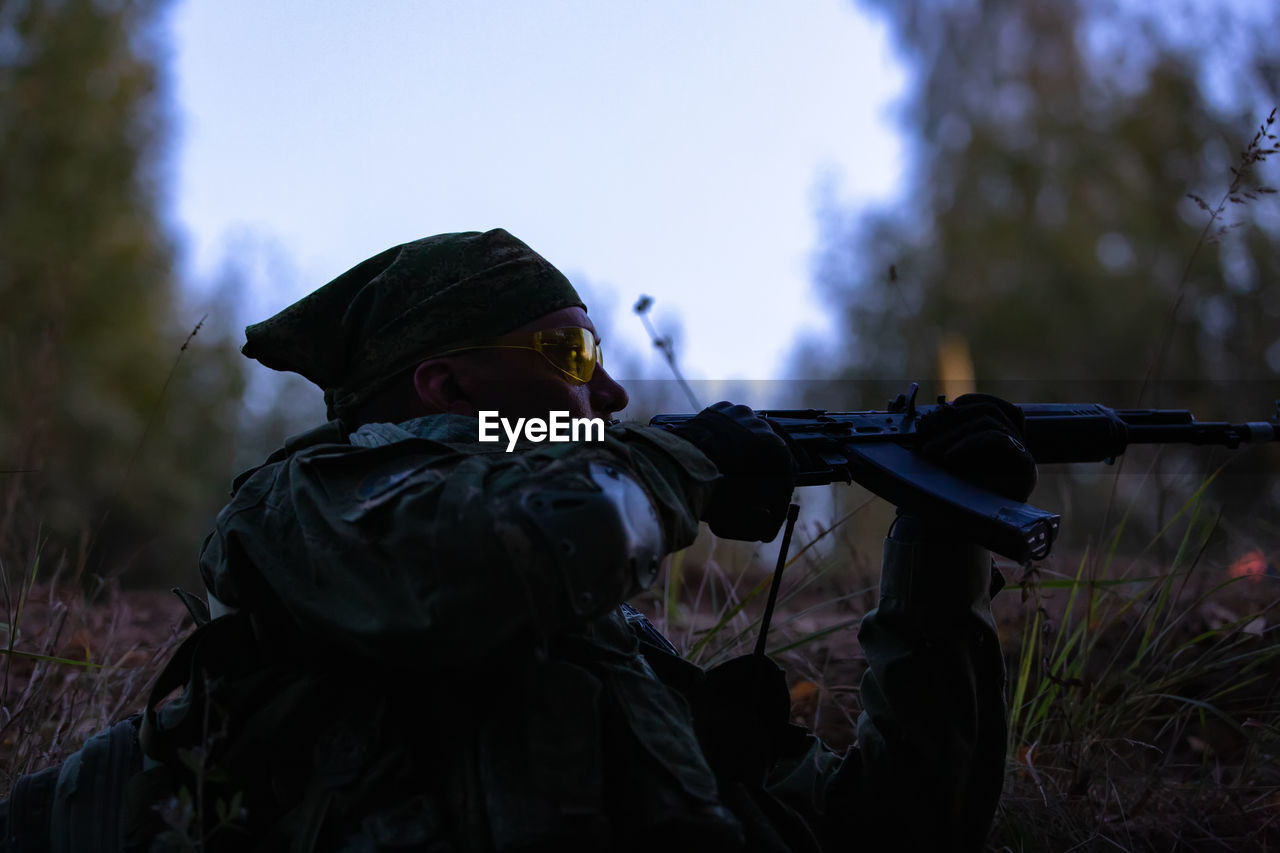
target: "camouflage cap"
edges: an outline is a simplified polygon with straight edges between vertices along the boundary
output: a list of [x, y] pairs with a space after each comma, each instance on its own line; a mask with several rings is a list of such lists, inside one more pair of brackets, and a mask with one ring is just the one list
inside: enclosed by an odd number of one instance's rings
[[550, 263], [503, 229], [487, 231], [441, 234], [393, 247], [367, 260], [265, 321], [247, 327], [243, 354], [273, 369], [297, 373], [324, 389], [329, 418], [342, 417], [381, 390], [389, 380], [424, 357], [461, 342], [501, 335], [562, 307], [585, 306], [567, 278]]

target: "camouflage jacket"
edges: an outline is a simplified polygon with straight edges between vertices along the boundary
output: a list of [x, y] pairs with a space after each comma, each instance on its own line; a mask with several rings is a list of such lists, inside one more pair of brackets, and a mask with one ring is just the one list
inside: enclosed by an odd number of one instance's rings
[[666, 553], [688, 545], [716, 471], [692, 445], [656, 429], [610, 426], [605, 442], [522, 446], [513, 453], [475, 441], [475, 419], [435, 415], [404, 424], [367, 426], [345, 442], [333, 425], [295, 438], [260, 467], [241, 475], [204, 548], [200, 564], [216, 617], [187, 642], [156, 685], [142, 729], [150, 767], [130, 795], [129, 838], [140, 851], [174, 830], [157, 822], [156, 803], [175, 790], [199, 791], [203, 824], [193, 828], [212, 850], [638, 850], [661, 844], [678, 850], [980, 849], [998, 799], [1004, 763], [1003, 667], [988, 603], [989, 557], [979, 549], [953, 543], [887, 542], [880, 606], [865, 618], [859, 634], [868, 661], [857, 747], [840, 756], [794, 727], [767, 779], [745, 783], [710, 765], [694, 726], [702, 670], [681, 660], [646, 621], [618, 607], [638, 586], [628, 571], [568, 578], [555, 549], [514, 518], [517, 497], [532, 491], [564, 497], [595, 488], [587, 471], [592, 464], [614, 467], [640, 483], [656, 512]]

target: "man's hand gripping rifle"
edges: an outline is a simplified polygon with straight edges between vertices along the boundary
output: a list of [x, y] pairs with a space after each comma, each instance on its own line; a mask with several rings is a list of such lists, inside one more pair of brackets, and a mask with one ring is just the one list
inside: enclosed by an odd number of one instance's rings
[[[815, 409], [762, 411], [757, 414], [770, 420], [784, 435], [798, 465], [796, 485], [820, 485], [835, 482], [855, 482], [908, 513], [943, 525], [964, 529], [972, 541], [1019, 563], [1048, 556], [1057, 535], [1061, 516], [980, 488], [947, 472], [913, 451], [917, 444], [916, 426], [935, 406], [916, 406], [917, 383], [912, 384], [908, 393], [899, 396], [886, 411], [836, 412]], [[1063, 403], [1019, 405], [1025, 419], [1026, 448], [1038, 464], [1113, 461], [1132, 444], [1185, 444], [1221, 446], [1234, 449], [1243, 444], [1280, 440], [1280, 403], [1272, 420], [1238, 424], [1196, 421], [1190, 411], [1146, 409], [1119, 410], [1100, 405]], [[677, 427], [693, 415], [658, 415], [650, 421], [653, 426]]]

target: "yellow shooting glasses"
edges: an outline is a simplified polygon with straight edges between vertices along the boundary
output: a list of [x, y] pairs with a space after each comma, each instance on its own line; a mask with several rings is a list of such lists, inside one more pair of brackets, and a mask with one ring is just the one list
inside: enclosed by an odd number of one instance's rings
[[465, 345], [434, 354], [429, 357], [439, 357], [470, 350], [485, 349], [512, 349], [531, 350], [539, 353], [557, 370], [576, 383], [584, 384], [590, 381], [597, 366], [603, 365], [601, 344], [590, 330], [575, 326], [567, 326], [524, 334], [506, 335], [496, 339]]

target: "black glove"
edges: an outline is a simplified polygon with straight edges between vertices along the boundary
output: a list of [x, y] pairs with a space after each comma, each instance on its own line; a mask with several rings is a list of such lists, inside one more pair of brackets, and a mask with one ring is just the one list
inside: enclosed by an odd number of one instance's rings
[[790, 697], [784, 672], [770, 658], [748, 655], [732, 659], [707, 671], [697, 698], [696, 717], [699, 739], [708, 762], [719, 776], [759, 783], [776, 761], [788, 731], [790, 719]]
[[722, 475], [703, 511], [702, 518], [718, 537], [747, 541], [771, 541], [783, 523], [794, 486], [794, 461], [785, 441], [766, 420], [759, 417], [748, 407], [721, 401], [709, 407], [671, 431], [692, 443], [710, 459]]
[[1028, 498], [1037, 483], [1036, 462], [1025, 446], [1025, 417], [1018, 407], [1000, 398], [984, 394], [966, 394], [947, 404], [942, 404], [921, 418], [916, 428], [917, 438], [916, 452], [954, 475], [988, 491], [1022, 502]]

